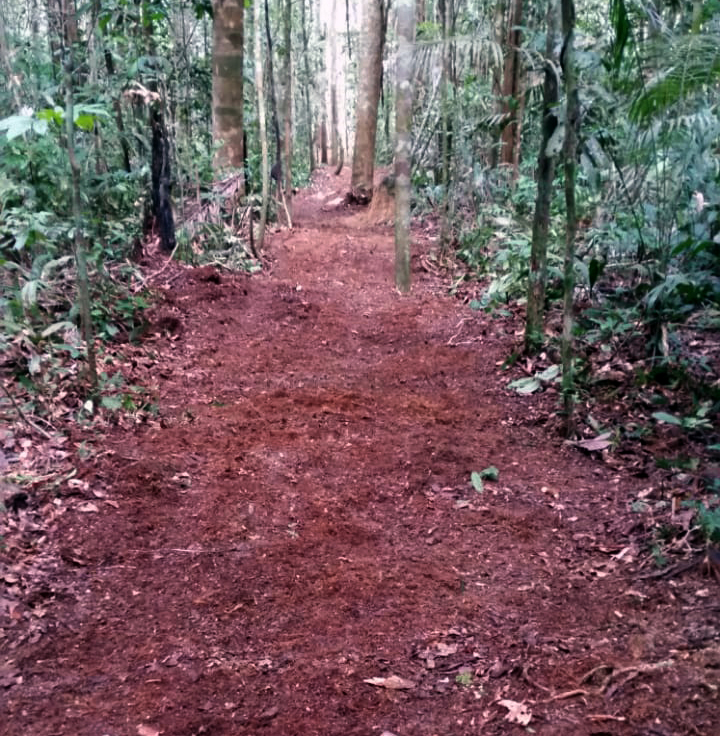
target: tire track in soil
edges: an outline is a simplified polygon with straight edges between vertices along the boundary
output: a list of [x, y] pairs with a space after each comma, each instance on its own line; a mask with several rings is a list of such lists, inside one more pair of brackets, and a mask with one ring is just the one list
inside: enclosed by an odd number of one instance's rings
[[[615, 517], [624, 506], [621, 485], [541, 429], [522, 422], [526, 404], [503, 391], [496, 372], [513, 325], [488, 323], [442, 295], [443, 286], [418, 269], [412, 296], [400, 297], [392, 288], [392, 235], [389, 228], [356, 228], [350, 218], [321, 210], [332, 195], [310, 191], [296, 198], [297, 228], [271, 236], [274, 264], [269, 276], [225, 276], [219, 286], [188, 276], [173, 289], [172, 300], [183, 316], [180, 340], [162, 343], [161, 423], [108, 438], [115, 455], [93, 471], [118, 505], [93, 518], [65, 515], [62, 536], [92, 564], [66, 570], [75, 595], [58, 605], [57, 622], [40, 641], [24, 650], [24, 687], [8, 692], [2, 733], [127, 735], [141, 733], [187, 734], [515, 734], [526, 730], [505, 720], [498, 698], [529, 702], [536, 734], [634, 733], [650, 711], [633, 690], [611, 707], [637, 720], [603, 722], [600, 730], [585, 716], [609, 711], [601, 695], [547, 702], [549, 695], [574, 688], [582, 675], [601, 663], [632, 660], [632, 623], [613, 612], [626, 608], [626, 583], [617, 568], [604, 577]], [[492, 464], [500, 469], [500, 481], [478, 495], [468, 486], [469, 473]], [[364, 684], [365, 678], [399, 675], [416, 683], [410, 691], [385, 690]], [[468, 344], [452, 347], [447, 342], [461, 329]], [[471, 686], [455, 681], [469, 672]]]

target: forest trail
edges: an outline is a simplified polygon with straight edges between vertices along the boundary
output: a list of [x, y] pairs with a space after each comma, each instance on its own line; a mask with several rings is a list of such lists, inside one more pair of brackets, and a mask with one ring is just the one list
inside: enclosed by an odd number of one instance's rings
[[[155, 336], [160, 413], [157, 422], [111, 433], [101, 453], [81, 468], [98, 513], [71, 508], [57, 521], [60, 556], [46, 597], [53, 600], [40, 633], [6, 646], [0, 733], [45, 736], [228, 736], [237, 734], [451, 736], [528, 733], [545, 734], [717, 734], [717, 661], [699, 661], [691, 644], [716, 612], [693, 593], [709, 583], [697, 572], [681, 582], [638, 577], [638, 550], [627, 536], [633, 521], [627, 504], [638, 483], [565, 445], [559, 436], [530, 418], [529, 399], [509, 393], [498, 365], [510, 352], [516, 323], [477, 312], [446, 296], [447, 287], [417, 265], [423, 238], [414, 253], [413, 293], [402, 297], [393, 288], [393, 229], [367, 225], [337, 204], [348, 183], [321, 169], [312, 188], [295, 197], [295, 229], [270, 234], [270, 271], [253, 277], [189, 268], [169, 286], [164, 310], [180, 320], [177, 334]], [[469, 476], [490, 466], [500, 474], [478, 494]], [[23, 677], [10, 684], [8, 666]]]

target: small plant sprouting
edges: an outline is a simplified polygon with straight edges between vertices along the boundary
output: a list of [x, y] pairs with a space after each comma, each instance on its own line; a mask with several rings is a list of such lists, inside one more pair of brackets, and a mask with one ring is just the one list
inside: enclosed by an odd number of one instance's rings
[[479, 472], [477, 471], [473, 471], [470, 478], [473, 488], [479, 493], [484, 493], [484, 480], [498, 481], [499, 471], [495, 466], [490, 466]]

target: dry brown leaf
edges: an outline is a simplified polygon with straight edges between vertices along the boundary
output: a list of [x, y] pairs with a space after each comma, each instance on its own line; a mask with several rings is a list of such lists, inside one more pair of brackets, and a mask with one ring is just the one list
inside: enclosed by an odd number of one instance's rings
[[505, 719], [513, 723], [518, 723], [519, 725], [526, 726], [531, 722], [532, 715], [527, 706], [523, 703], [510, 700], [500, 700], [498, 704], [508, 709]]
[[377, 677], [365, 679], [364, 682], [371, 685], [388, 689], [398, 690], [403, 689], [411, 689], [415, 687], [415, 683], [395, 675], [392, 675], [386, 678], [382, 677]]

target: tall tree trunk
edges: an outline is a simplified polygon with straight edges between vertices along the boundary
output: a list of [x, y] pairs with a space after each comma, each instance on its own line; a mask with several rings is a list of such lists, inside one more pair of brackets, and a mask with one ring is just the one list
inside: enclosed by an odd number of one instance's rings
[[264, 247], [264, 243], [269, 197], [269, 181], [268, 146], [265, 111], [264, 74], [262, 59], [261, 6], [259, 0], [255, 0], [253, 4], [255, 73], [255, 81], [257, 100], [257, 107], [259, 134], [261, 149], [262, 199], [257, 249], [260, 253]]
[[[174, 219], [171, 196], [171, 173], [170, 146], [165, 119], [165, 98], [158, 91], [158, 85], [155, 78], [151, 78], [147, 85], [153, 94], [149, 106], [149, 124], [151, 131], [151, 190], [153, 230], [159, 234], [161, 250], [172, 254], [176, 245]], [[144, 9], [149, 15], [143, 19], [146, 39], [148, 58], [155, 58], [154, 26], [149, 9]]]
[[293, 125], [292, 94], [293, 90], [292, 79], [292, 38], [291, 34], [292, 14], [292, 0], [285, 0], [284, 7], [284, 49], [283, 82], [284, 91], [283, 102], [284, 136], [284, 152], [285, 164], [284, 173], [285, 205], [291, 215], [292, 209], [292, 158], [293, 142], [292, 129]]
[[537, 351], [543, 343], [545, 294], [547, 277], [547, 248], [550, 220], [550, 212], [557, 151], [548, 147], [554, 133], [559, 130], [560, 122], [557, 117], [557, 105], [559, 97], [557, 69], [554, 48], [557, 25], [557, 11], [556, 0], [548, 0], [545, 62], [543, 96], [542, 136], [538, 158], [537, 191], [533, 223], [528, 288], [525, 334], [525, 351], [530, 354]]
[[[275, 163], [281, 167], [282, 153], [282, 148], [275, 83], [273, 52], [273, 44], [271, 32], [268, 0], [264, 0], [265, 10], [265, 26], [268, 52], [267, 57], [267, 67], [270, 95], [270, 102], [272, 114], [272, 123], [274, 135], [276, 152], [275, 157]], [[281, 185], [282, 176], [278, 175], [277, 179], [278, 187], [282, 186]]]
[[506, 39], [506, 52], [502, 88], [502, 110], [507, 122], [502, 129], [500, 140], [500, 163], [509, 166], [512, 171], [512, 180], [516, 181], [519, 171], [518, 167], [520, 152], [519, 128], [522, 111], [521, 99], [523, 92], [522, 87], [520, 46], [522, 39], [522, 32], [520, 28], [522, 22], [523, 0], [510, 0], [510, 6], [508, 11]]
[[396, 83], [396, 126], [395, 169], [395, 283], [400, 292], [409, 293], [411, 285], [410, 264], [410, 224], [412, 127], [413, 77], [414, 8], [413, 0], [397, 0], [397, 29], [398, 41]]
[[244, 150], [243, 146], [244, 114], [243, 68], [244, 58], [244, 0], [213, 0], [213, 67], [212, 86], [213, 120], [213, 139], [216, 144], [222, 142], [221, 147], [217, 150], [215, 163], [219, 171], [228, 166], [243, 172]]
[[328, 143], [330, 151], [329, 163], [336, 165], [339, 158], [339, 146], [337, 104], [337, 34], [337, 0], [332, 1], [332, 15], [326, 35], [327, 40], [329, 61], [328, 66], [329, 86], [328, 93], [329, 139]]
[[65, 117], [68, 158], [71, 170], [74, 235], [73, 241], [77, 275], [78, 300], [80, 307], [81, 325], [86, 348], [90, 394], [94, 400], [98, 395], [98, 379], [93, 328], [91, 316], [89, 285], [85, 238], [82, 219], [81, 200], [80, 167], [77, 161], [75, 149], [74, 100], [73, 78], [75, 73], [72, 46], [68, 45], [65, 50], [65, 62], [64, 77], [66, 100]]
[[7, 40], [4, 17], [2, 12], [0, 12], [0, 60], [4, 68], [9, 87], [11, 89], [15, 106], [15, 113], [18, 114], [22, 105], [19, 91], [20, 87], [19, 82], [19, 77], [14, 74], [7, 42]]
[[311, 174], [316, 167], [315, 152], [313, 129], [314, 128], [310, 94], [311, 79], [310, 70], [308, 42], [308, 34], [306, 16], [306, 0], [301, 0], [301, 28], [303, 48], [303, 57], [305, 78], [304, 89], [304, 99], [309, 148], [309, 167]]
[[359, 81], [357, 97], [355, 144], [352, 169], [351, 188], [356, 199], [367, 202], [372, 198], [378, 107], [381, 89], [384, 31], [383, 0], [366, 0], [363, 24], [361, 50], [359, 65]]
[[452, 65], [454, 0], [441, 0], [438, 4], [438, 11], [441, 16], [441, 21], [443, 41], [443, 57], [441, 89], [441, 105], [442, 127], [440, 132], [441, 176], [443, 187], [443, 198], [439, 240], [442, 253], [446, 251], [452, 240], [453, 200], [451, 195], [452, 181], [452, 138], [453, 120], [450, 97], [453, 81]]
[[340, 159], [340, 155], [342, 145], [339, 134], [338, 121], [337, 98], [337, 86], [333, 80], [330, 89], [330, 102], [331, 124], [331, 159], [333, 164], [337, 165]]
[[[112, 106], [115, 113], [115, 118], [118, 131], [122, 155], [122, 160], [123, 168], [127, 173], [131, 173], [131, 167], [130, 148], [125, 130], [122, 108], [121, 96], [119, 95], [113, 98]], [[106, 46], [103, 53], [107, 75], [109, 79], [115, 76], [115, 67], [113, 57], [110, 49]], [[103, 33], [103, 38], [105, 37], [105, 33]]]
[[320, 160], [321, 164], [328, 165], [328, 158], [327, 151], [328, 147], [327, 124], [326, 119], [323, 115], [320, 125], [319, 133], [320, 151]]
[[562, 350], [562, 362], [563, 372], [562, 383], [563, 401], [567, 436], [575, 434], [574, 419], [573, 329], [575, 239], [577, 230], [577, 220], [575, 200], [575, 187], [577, 143], [580, 121], [579, 98], [575, 65], [574, 39], [575, 25], [575, 9], [573, 0], [561, 0], [563, 43], [561, 57], [566, 99], [566, 113], [565, 138], [563, 150], [564, 164], [566, 215], [566, 233], [563, 274], [564, 290]]
[[[497, 45], [504, 48], [506, 35], [506, 24], [505, 17], [509, 0], [497, 0], [495, 7], [493, 19], [493, 36]], [[497, 117], [501, 119], [504, 114], [504, 109], [502, 93], [503, 85], [503, 69], [493, 64], [492, 79], [492, 92], [494, 112]], [[494, 169], [498, 166], [500, 150], [500, 141], [499, 143], [491, 148], [489, 163], [490, 168]], [[498, 130], [498, 139], [501, 132], [501, 127]]]

